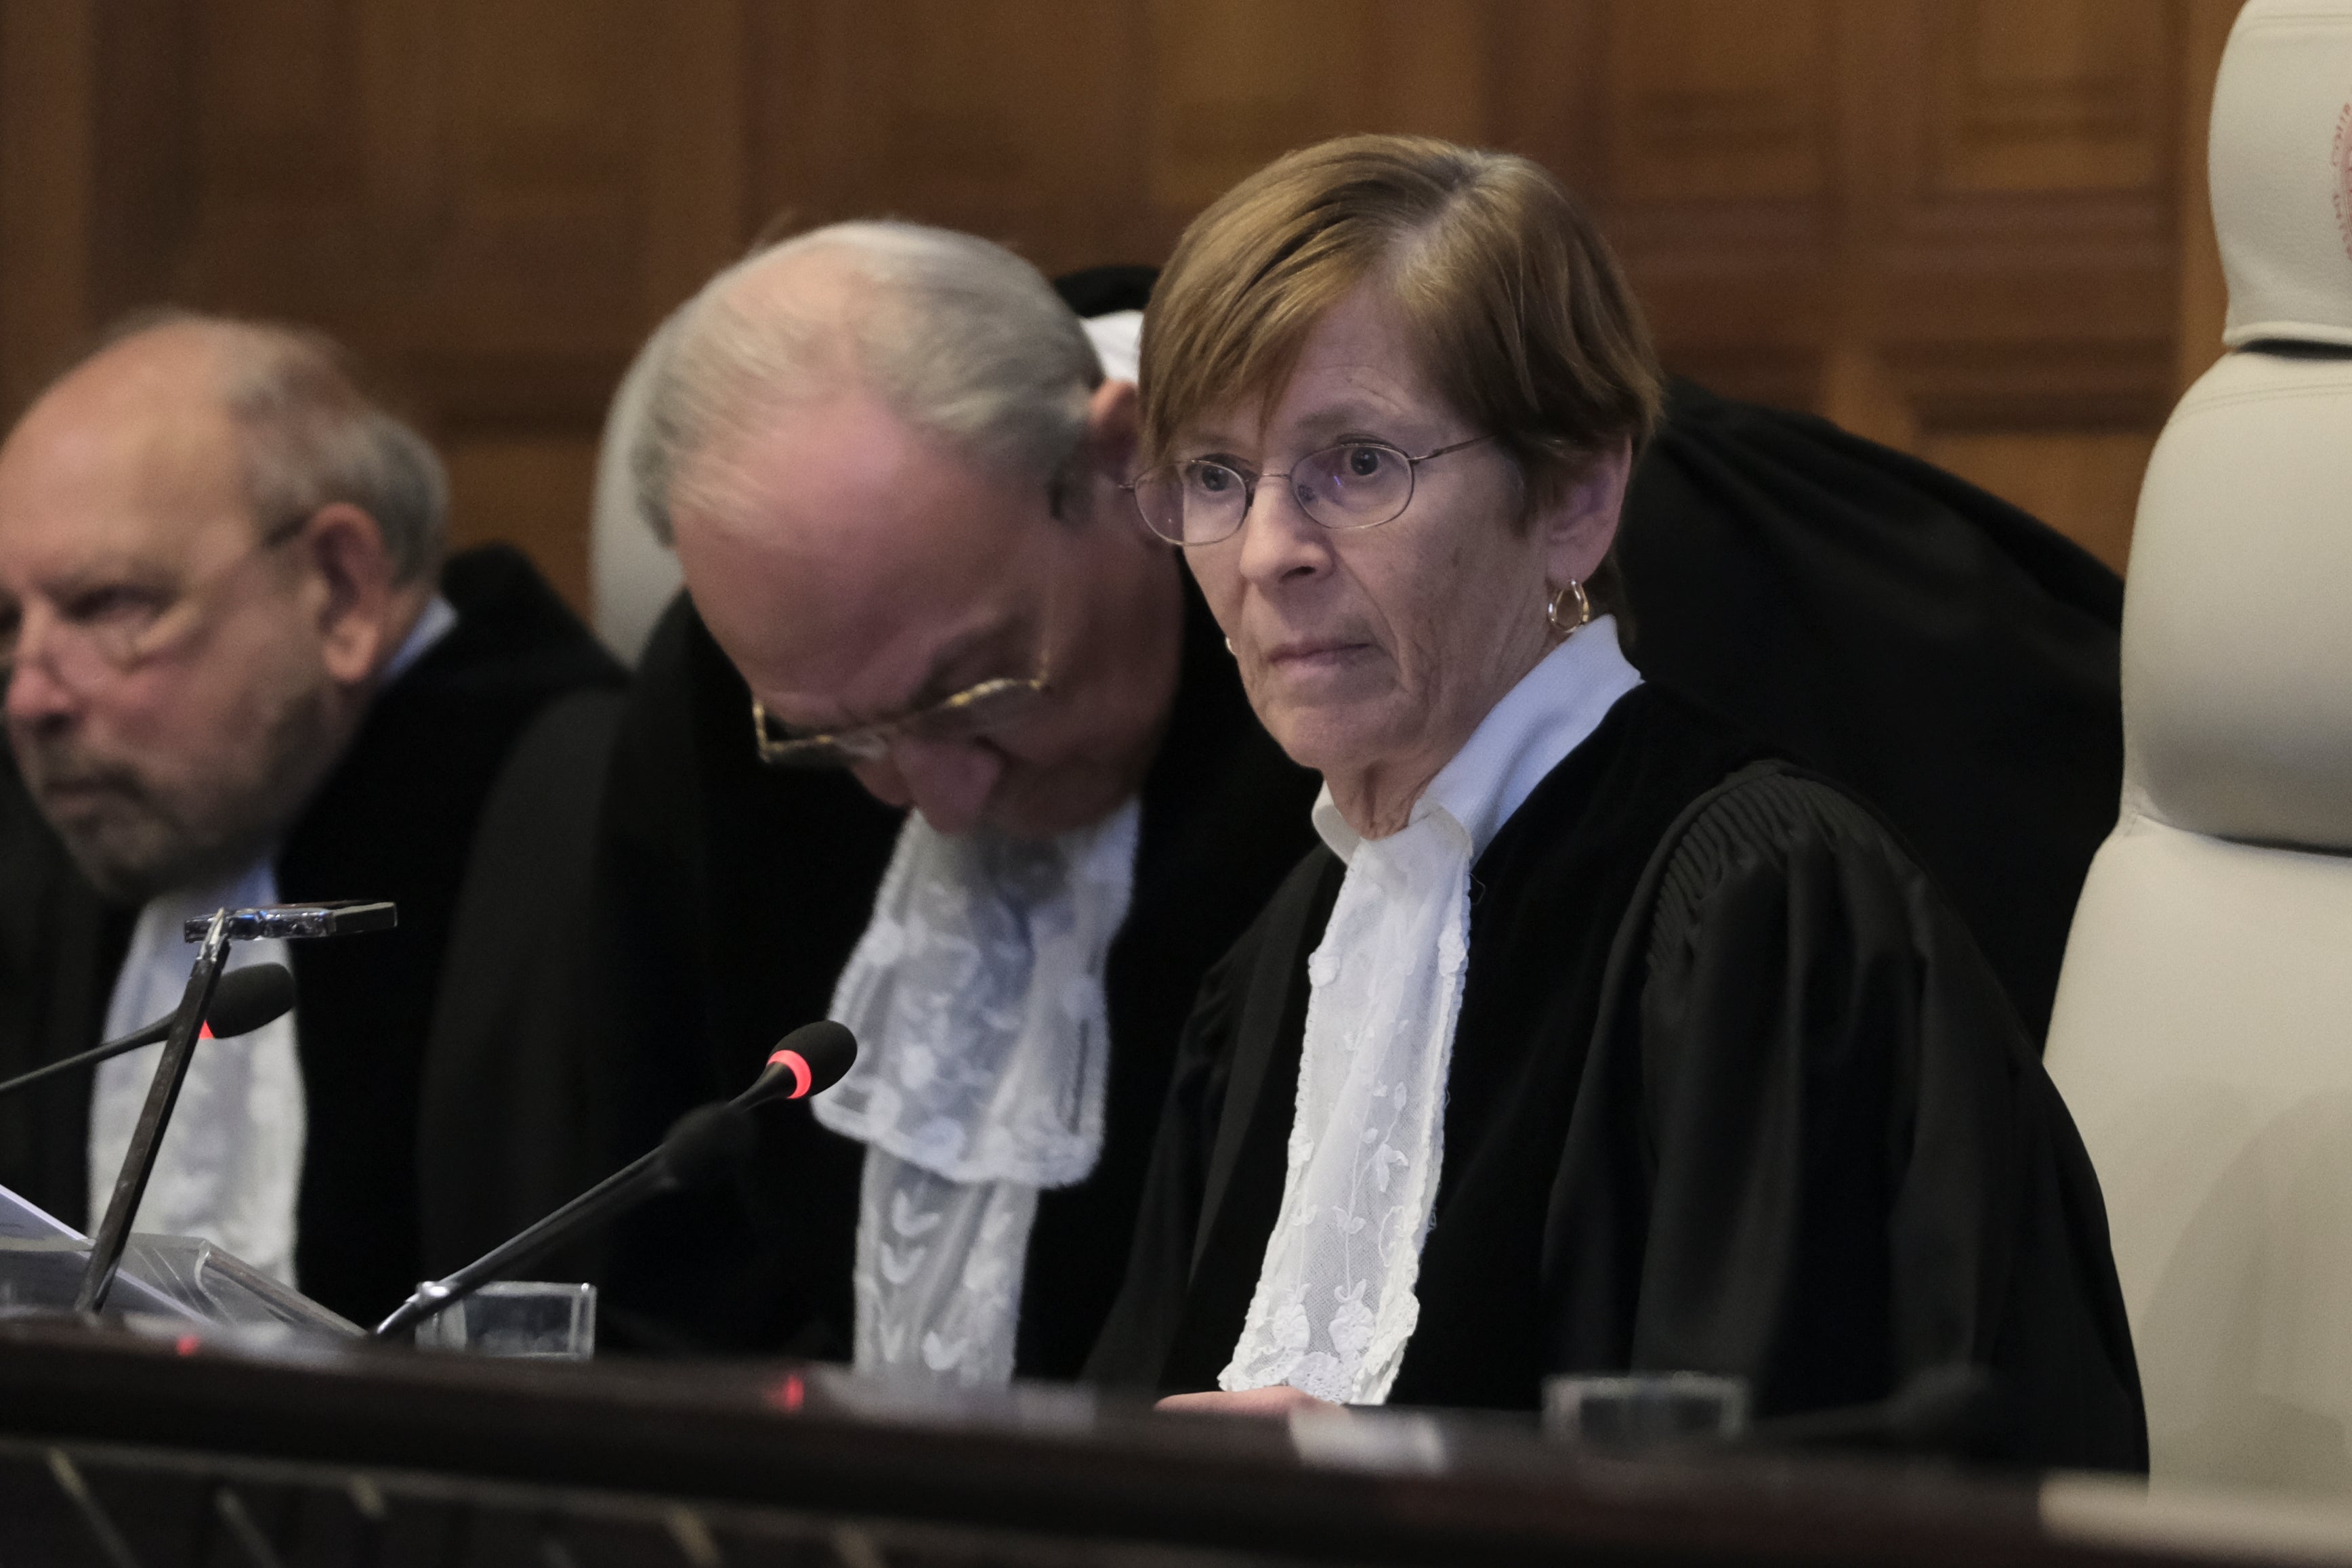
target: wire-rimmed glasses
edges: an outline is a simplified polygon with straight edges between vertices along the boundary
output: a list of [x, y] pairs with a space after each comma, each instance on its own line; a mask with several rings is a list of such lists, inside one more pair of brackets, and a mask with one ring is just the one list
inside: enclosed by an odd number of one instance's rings
[[846, 768], [879, 761], [901, 740], [944, 741], [965, 740], [1023, 717], [1052, 692], [1048, 674], [1043, 672], [1034, 677], [999, 677], [963, 689], [921, 709], [894, 720], [833, 732], [791, 730], [773, 720], [755, 696], [751, 704], [755, 742], [761, 763], [774, 768]]
[[898, 717], [835, 731], [794, 730], [773, 719], [755, 695], [751, 704], [755, 745], [761, 763], [779, 768], [849, 768], [883, 760], [896, 744], [907, 740], [949, 742], [967, 740], [1024, 717], [1052, 694], [1052, 600], [1048, 598], [1045, 636], [1036, 674], [1024, 677], [999, 677], [977, 683]]
[[1240, 530], [1260, 483], [1269, 476], [1286, 480], [1292, 498], [1310, 520], [1330, 531], [1366, 528], [1391, 521], [1411, 505], [1419, 465], [1490, 439], [1483, 434], [1414, 456], [1388, 443], [1361, 439], [1340, 442], [1305, 455], [1283, 476], [1255, 475], [1237, 464], [1205, 457], [1179, 460], [1146, 471], [1126, 486], [1146, 527], [1159, 538], [1185, 548], [1214, 544]]
[[[97, 582], [68, 593], [42, 640], [41, 659], [62, 686], [84, 695], [161, 655], [193, 633], [202, 620], [205, 605], [246, 566], [295, 538], [312, 516], [307, 513], [280, 522], [206, 581], [184, 591], [162, 590], [133, 582]], [[22, 607], [0, 604], [0, 691], [5, 691], [18, 664], [23, 626]]]

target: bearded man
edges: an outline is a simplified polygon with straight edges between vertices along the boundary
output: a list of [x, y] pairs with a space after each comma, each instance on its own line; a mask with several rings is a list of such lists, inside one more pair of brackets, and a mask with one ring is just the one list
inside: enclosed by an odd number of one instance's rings
[[[617, 671], [541, 580], [510, 550], [476, 551], [443, 564], [446, 479], [428, 444], [363, 396], [335, 345], [301, 329], [170, 314], [121, 331], [48, 388], [0, 446], [0, 660], [12, 766], [0, 782], [0, 1074], [53, 1061], [170, 1011], [189, 971], [181, 923], [218, 907], [357, 897], [396, 902], [398, 931], [331, 942], [239, 944], [237, 961], [288, 961], [297, 974], [297, 1011], [261, 1030], [199, 1049], [137, 1222], [142, 1229], [205, 1236], [347, 1315], [388, 1310], [418, 1279], [416, 1135], [425, 1035], [454, 900], [480, 800], [518, 733], [555, 696], [617, 680]], [[108, 1197], [152, 1071], [153, 1047], [0, 1102], [0, 1180], [73, 1224], [93, 1220]]]

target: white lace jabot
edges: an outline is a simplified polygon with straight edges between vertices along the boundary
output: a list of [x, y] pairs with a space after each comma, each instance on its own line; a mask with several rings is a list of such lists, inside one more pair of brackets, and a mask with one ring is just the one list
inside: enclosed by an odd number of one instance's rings
[[1109, 1044], [1103, 969], [1130, 898], [1140, 807], [1131, 800], [1099, 824], [1038, 843], [985, 834], [940, 835], [918, 814], [908, 817], [877, 895], [871, 922], [838, 982], [830, 1014], [857, 1035], [861, 1051], [849, 1074], [813, 1103], [823, 1125], [867, 1145], [853, 1281], [856, 1299], [856, 1366], [865, 1372], [925, 1375], [964, 1384], [1005, 1382], [1012, 1371], [1022, 1276], [1038, 1190], [1082, 1182], [1099, 1158]]
[[1379, 1404], [1386, 1399], [1418, 1319], [1415, 1282], [1442, 1167], [1444, 1096], [1469, 955], [1469, 869], [1506, 821], [1641, 679], [1620, 652], [1613, 618], [1601, 617], [1556, 648], [1499, 701], [1415, 804], [1405, 829], [1380, 840], [1361, 840], [1339, 815], [1327, 787], [1313, 808], [1316, 828], [1348, 867], [1322, 941], [1308, 959], [1309, 997], [1284, 1194], [1247, 1317], [1221, 1386], [1232, 1391], [1286, 1384], [1337, 1403]]

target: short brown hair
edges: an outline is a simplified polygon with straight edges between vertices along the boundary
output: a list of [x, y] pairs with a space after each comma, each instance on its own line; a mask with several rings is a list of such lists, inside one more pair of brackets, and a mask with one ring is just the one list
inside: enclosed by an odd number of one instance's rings
[[[1142, 436], [1148, 463], [1164, 460], [1181, 428], [1243, 395], [1279, 393], [1314, 327], [1330, 308], [1368, 280], [1379, 280], [1401, 315], [1426, 376], [1452, 407], [1509, 452], [1527, 478], [1530, 510], [1574, 481], [1595, 455], [1626, 439], [1639, 451], [1659, 419], [1662, 379], [1644, 319], [1612, 251], [1563, 185], [1534, 161], [1422, 137], [1361, 134], [1287, 153], [1226, 193], [1188, 225], [1157, 286], [1144, 325], [1140, 366]], [[1598, 610], [1624, 609], [1613, 553], [1586, 587]]]

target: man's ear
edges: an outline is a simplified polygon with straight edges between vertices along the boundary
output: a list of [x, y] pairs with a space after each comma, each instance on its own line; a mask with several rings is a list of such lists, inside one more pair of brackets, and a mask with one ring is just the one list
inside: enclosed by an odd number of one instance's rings
[[310, 606], [326, 670], [338, 684], [353, 687], [373, 677], [392, 652], [391, 643], [404, 599], [394, 583], [391, 559], [379, 525], [366, 510], [347, 502], [334, 502], [320, 508], [309, 518], [295, 544], [311, 580]]
[[1091, 461], [1098, 472], [1118, 483], [1130, 478], [1139, 434], [1139, 400], [1136, 382], [1119, 380], [1105, 380], [1090, 396], [1087, 413], [1087, 440]]
[[1543, 543], [1549, 581], [1555, 584], [1588, 580], [1604, 559], [1616, 537], [1633, 465], [1632, 443], [1622, 439], [1590, 460], [1586, 467], [1555, 497], [1538, 507], [1533, 524]]

